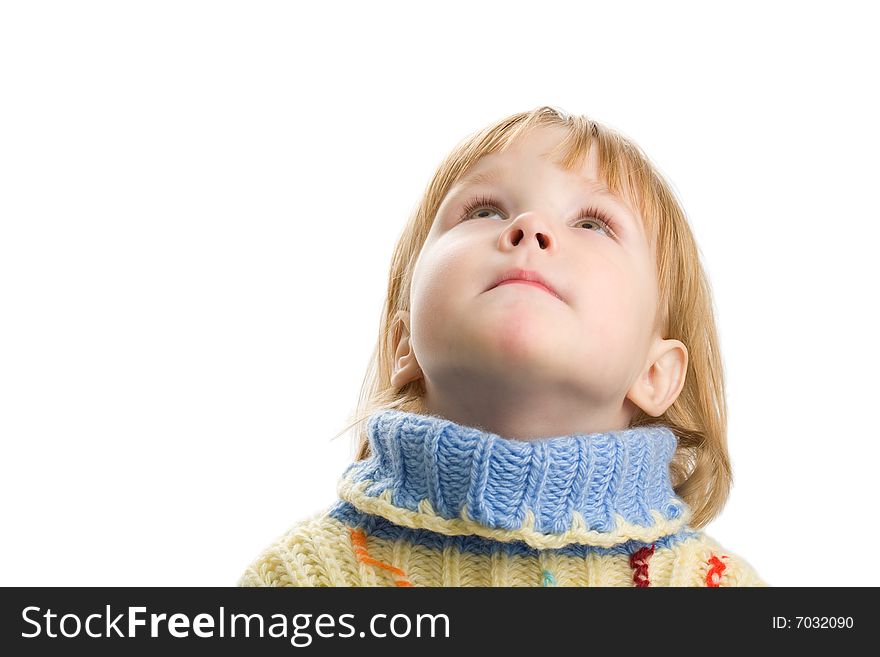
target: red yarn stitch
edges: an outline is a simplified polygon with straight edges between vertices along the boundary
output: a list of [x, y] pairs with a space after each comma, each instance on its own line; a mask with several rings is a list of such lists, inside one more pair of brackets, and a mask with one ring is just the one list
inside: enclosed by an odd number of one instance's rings
[[370, 557], [367, 548], [367, 540], [365, 532], [359, 529], [351, 528], [349, 530], [351, 538], [357, 558], [364, 563], [388, 570], [398, 577], [395, 581], [395, 585], [399, 587], [412, 587], [413, 585], [407, 578], [403, 570]]
[[[706, 587], [719, 587], [721, 576], [727, 565], [723, 561], [713, 554], [708, 562], [711, 566], [706, 576]], [[721, 555], [721, 558], [728, 559], [727, 555]]]
[[648, 560], [653, 554], [656, 546], [653, 544], [649, 547], [644, 547], [631, 554], [630, 559], [630, 567], [634, 569], [633, 580], [636, 587], [648, 587], [650, 583], [648, 573]]

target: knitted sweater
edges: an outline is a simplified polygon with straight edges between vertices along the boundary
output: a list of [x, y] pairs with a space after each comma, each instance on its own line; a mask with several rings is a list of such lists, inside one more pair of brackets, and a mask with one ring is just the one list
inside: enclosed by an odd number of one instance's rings
[[338, 500], [292, 526], [248, 566], [237, 586], [710, 586], [767, 586], [748, 563], [705, 534], [688, 526], [693, 511], [672, 489], [669, 468], [678, 440], [669, 427], [657, 426], [520, 441], [430, 415], [383, 409], [368, 419], [370, 458], [349, 463], [338, 482]]

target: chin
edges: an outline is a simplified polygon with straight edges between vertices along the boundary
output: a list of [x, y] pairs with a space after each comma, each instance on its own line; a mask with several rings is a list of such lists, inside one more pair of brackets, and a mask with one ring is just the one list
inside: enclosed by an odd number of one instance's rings
[[509, 367], [513, 363], [527, 364], [532, 362], [544, 365], [558, 353], [557, 341], [553, 339], [552, 335], [547, 326], [537, 322], [518, 322], [502, 327], [489, 327], [486, 333], [482, 336], [481, 343], [485, 351], [493, 354], [501, 362]]

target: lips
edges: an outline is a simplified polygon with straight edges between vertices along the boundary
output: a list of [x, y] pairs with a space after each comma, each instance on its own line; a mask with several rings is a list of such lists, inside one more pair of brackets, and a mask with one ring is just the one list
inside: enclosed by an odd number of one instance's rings
[[554, 286], [550, 283], [537, 271], [515, 268], [507, 271], [498, 277], [488, 289], [492, 289], [503, 283], [510, 281], [522, 281], [531, 283], [542, 287], [561, 300], [563, 300], [562, 296], [558, 293]]

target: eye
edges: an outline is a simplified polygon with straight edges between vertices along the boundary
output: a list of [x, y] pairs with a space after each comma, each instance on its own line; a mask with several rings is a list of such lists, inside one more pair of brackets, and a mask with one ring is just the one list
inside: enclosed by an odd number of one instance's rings
[[593, 223], [601, 226], [607, 232], [614, 237], [615, 233], [613, 226], [613, 222], [606, 212], [593, 207], [587, 207], [582, 209], [579, 215], [578, 223]]
[[492, 211], [498, 209], [498, 203], [494, 198], [483, 196], [479, 196], [469, 201], [462, 211], [461, 222], [470, 219], [470, 215], [480, 209], [481, 215], [476, 218], [486, 218], [486, 212], [490, 217]]
[[[467, 202], [460, 217], [460, 221], [470, 220], [475, 212], [479, 211], [475, 218], [487, 218], [495, 214], [499, 214], [500, 203], [494, 198], [486, 196], [479, 196]], [[584, 208], [579, 212], [577, 224], [591, 223], [601, 228], [611, 236], [615, 236], [614, 223], [607, 213], [595, 207], [589, 206]]]

